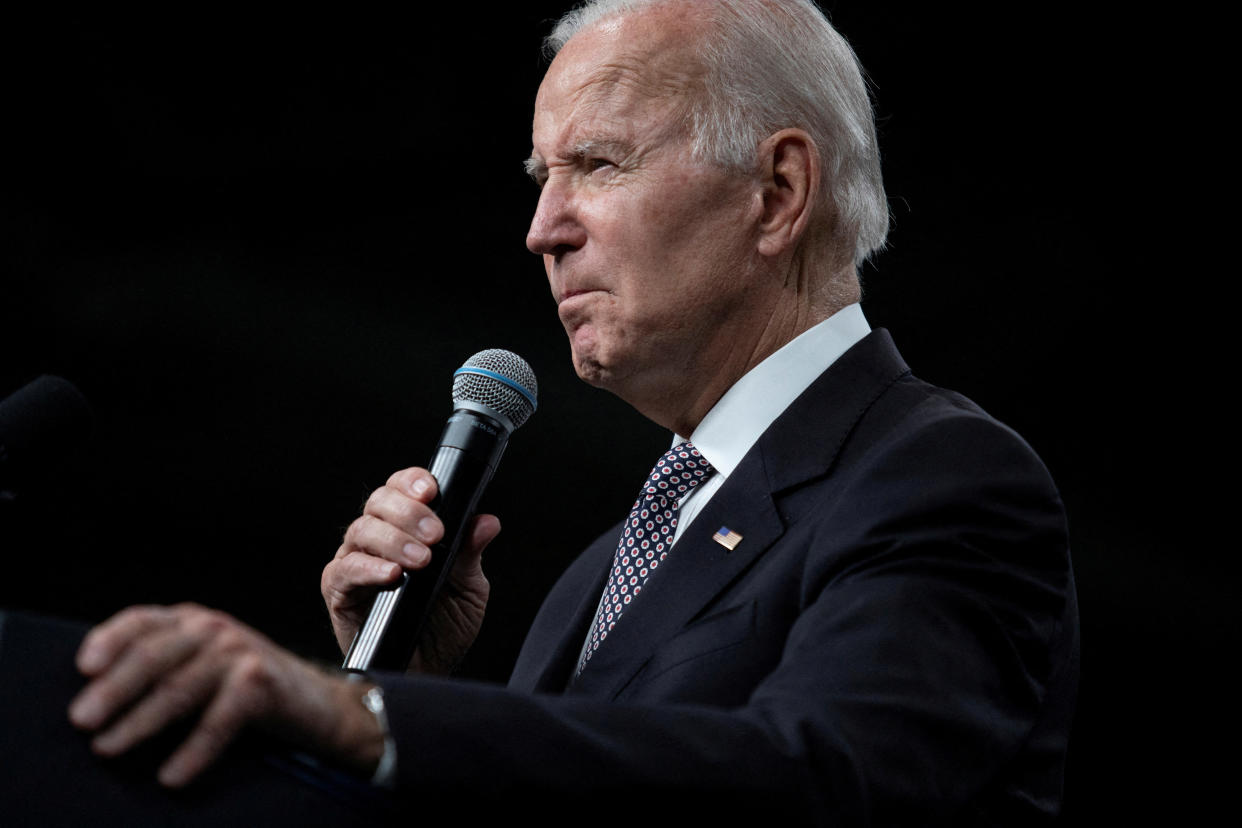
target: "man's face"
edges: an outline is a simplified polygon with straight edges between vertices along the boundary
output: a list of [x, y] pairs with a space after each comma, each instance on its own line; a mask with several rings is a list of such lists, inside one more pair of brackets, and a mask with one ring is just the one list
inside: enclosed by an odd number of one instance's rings
[[752, 179], [692, 159], [685, 117], [686, 86], [695, 82], [695, 68], [680, 53], [689, 35], [668, 24], [667, 15], [649, 13], [579, 33], [560, 51], [541, 85], [535, 108], [531, 168], [543, 191], [526, 241], [531, 251], [542, 255], [561, 320], [569, 336], [576, 370], [583, 379], [616, 392], [643, 410], [639, 400], [673, 383], [698, 382], [730, 344], [729, 323], [744, 311], [755, 258], [753, 222], [763, 204]]

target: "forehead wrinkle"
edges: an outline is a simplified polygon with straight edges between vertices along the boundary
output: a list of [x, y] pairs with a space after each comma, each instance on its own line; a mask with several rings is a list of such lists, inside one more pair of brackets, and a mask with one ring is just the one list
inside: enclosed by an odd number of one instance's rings
[[603, 63], [593, 68], [583, 80], [576, 94], [585, 102], [598, 103], [620, 92], [631, 92], [640, 97], [651, 100], [675, 99], [686, 94], [689, 90], [694, 73], [657, 70], [640, 58], [623, 58], [613, 62]]
[[571, 93], [570, 98], [575, 116], [567, 119], [560, 144], [581, 156], [590, 145], [597, 147], [630, 147], [643, 137], [635, 134], [633, 127], [635, 123], [649, 121], [650, 106], [664, 104], [665, 111], [656, 123], [659, 127], [646, 135], [648, 139], [661, 137], [685, 128], [683, 114], [690, 104], [685, 80], [662, 73], [654, 79], [651, 72], [622, 64], [606, 64], [594, 68], [580, 86]]
[[[686, 40], [698, 36], [679, 15], [652, 17], [644, 14], [579, 34], [568, 43], [553, 64], [536, 104], [536, 133], [542, 116], [549, 149], [556, 147], [555, 155], [574, 152], [585, 142], [620, 145], [633, 148], [635, 144], [689, 133], [689, 113], [702, 89], [706, 71], [696, 54], [683, 49]], [[634, 125], [644, 124], [641, 135], [635, 132]], [[561, 104], [551, 104], [557, 96]]]

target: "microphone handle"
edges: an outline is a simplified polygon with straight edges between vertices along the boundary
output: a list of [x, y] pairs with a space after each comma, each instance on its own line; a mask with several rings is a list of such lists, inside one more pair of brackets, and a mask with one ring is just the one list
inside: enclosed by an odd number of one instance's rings
[[431, 546], [431, 560], [422, 570], [403, 571], [399, 583], [378, 592], [365, 624], [355, 635], [341, 669], [362, 673], [369, 670], [405, 671], [416, 648], [428, 615], [447, 577], [479, 499], [491, 478], [507, 443], [509, 430], [498, 421], [475, 410], [458, 409], [448, 420], [436, 453], [428, 468], [438, 484], [438, 496], [429, 504], [444, 525], [445, 533], [441, 541]]

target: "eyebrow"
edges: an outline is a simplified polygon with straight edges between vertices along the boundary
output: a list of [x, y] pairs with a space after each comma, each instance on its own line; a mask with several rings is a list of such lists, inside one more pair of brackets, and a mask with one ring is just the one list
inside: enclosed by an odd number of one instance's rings
[[546, 177], [547, 167], [542, 159], [532, 155], [523, 162], [524, 169], [528, 176], [529, 176], [538, 183], [542, 177]]
[[[581, 141], [575, 144], [567, 156], [566, 160], [572, 163], [579, 162], [594, 153], [601, 150], [611, 153], [619, 152], [628, 153], [627, 144], [619, 139], [606, 137], [599, 139]], [[542, 158], [533, 155], [523, 162], [524, 168], [527, 174], [538, 183], [545, 179], [547, 174], [547, 164]]]

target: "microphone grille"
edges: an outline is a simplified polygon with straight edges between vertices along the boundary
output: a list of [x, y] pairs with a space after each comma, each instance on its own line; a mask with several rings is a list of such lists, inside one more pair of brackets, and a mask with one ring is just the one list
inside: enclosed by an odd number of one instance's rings
[[537, 407], [537, 382], [534, 373], [526, 361], [512, 352], [501, 349], [489, 349], [477, 353], [471, 357], [454, 373], [453, 398], [455, 405], [468, 401], [489, 408], [505, 417], [517, 428], [524, 424]]

